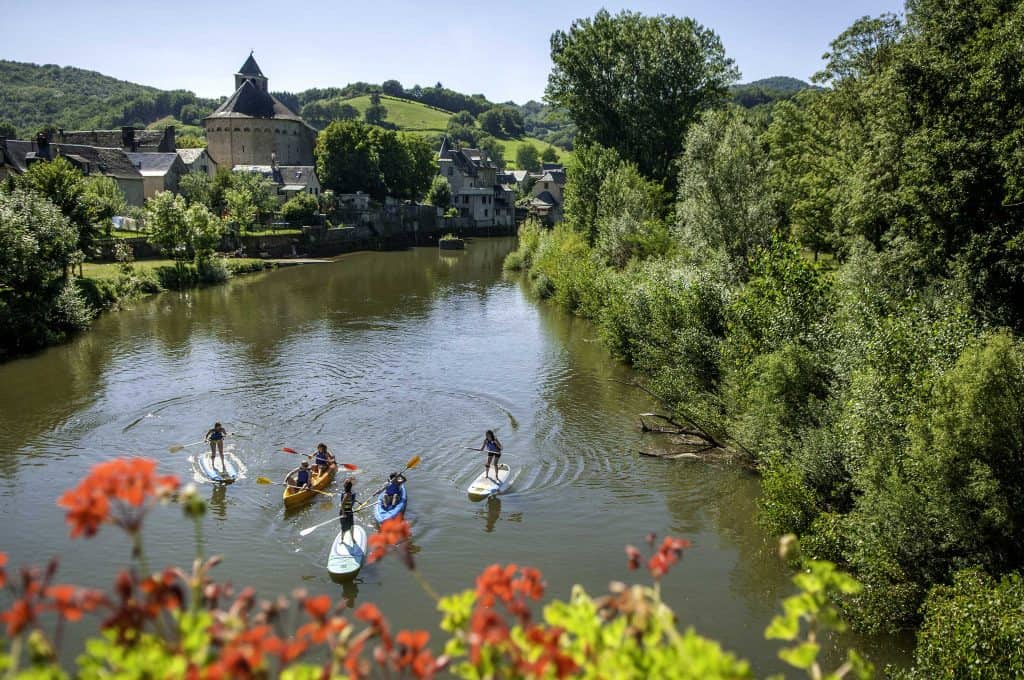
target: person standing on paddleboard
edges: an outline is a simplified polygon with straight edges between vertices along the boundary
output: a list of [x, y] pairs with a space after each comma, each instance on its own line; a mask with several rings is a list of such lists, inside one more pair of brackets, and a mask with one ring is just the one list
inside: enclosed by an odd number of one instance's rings
[[500, 481], [498, 478], [499, 471], [498, 464], [501, 454], [502, 446], [491, 430], [487, 430], [485, 434], [485, 438], [483, 443], [479, 450], [488, 452], [488, 457], [485, 466], [485, 474], [489, 479], [489, 471], [493, 459], [495, 470], [495, 481]]
[[354, 508], [356, 500], [356, 494], [352, 489], [353, 481], [350, 477], [344, 484], [344, 491], [341, 498], [339, 513], [343, 543], [347, 533], [351, 531], [354, 525]]
[[211, 466], [215, 468], [216, 456], [218, 452], [221, 459], [222, 466], [226, 471], [226, 465], [224, 460], [223, 441], [228, 434], [220, 422], [216, 422], [213, 427], [206, 434], [204, 439], [210, 443], [211, 455]]

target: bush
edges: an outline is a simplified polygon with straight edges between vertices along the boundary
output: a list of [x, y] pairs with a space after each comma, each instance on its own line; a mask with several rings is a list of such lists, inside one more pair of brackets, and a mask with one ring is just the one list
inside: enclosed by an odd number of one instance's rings
[[51, 313], [52, 322], [51, 326], [59, 333], [72, 333], [84, 330], [89, 327], [96, 313], [80, 293], [78, 287], [71, 282], [67, 282], [60, 290], [55, 299]]
[[1012, 573], [997, 581], [978, 568], [956, 572], [951, 586], [940, 585], [932, 589], [923, 607], [924, 621], [919, 632], [914, 667], [905, 677], [923, 680], [942, 677], [964, 679], [1003, 678], [1018, 678], [1024, 676], [1024, 581], [1018, 573]]
[[197, 275], [198, 281], [203, 284], [211, 284], [222, 283], [228, 280], [230, 273], [222, 258], [217, 257], [202, 259], [196, 263]]
[[312, 219], [319, 209], [318, 201], [314, 196], [308, 193], [303, 192], [296, 195], [284, 203], [281, 208], [281, 217], [292, 225], [297, 226], [307, 225], [311, 223]]

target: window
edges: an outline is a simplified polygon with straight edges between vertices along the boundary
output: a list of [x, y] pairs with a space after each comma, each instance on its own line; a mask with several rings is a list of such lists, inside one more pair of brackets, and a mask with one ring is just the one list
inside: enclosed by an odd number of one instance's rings
[[549, 188], [549, 184], [548, 182], [544, 182], [543, 188], [546, 190]]
[[488, 211], [486, 208], [484, 211], [484, 216], [485, 218], [488, 217]]

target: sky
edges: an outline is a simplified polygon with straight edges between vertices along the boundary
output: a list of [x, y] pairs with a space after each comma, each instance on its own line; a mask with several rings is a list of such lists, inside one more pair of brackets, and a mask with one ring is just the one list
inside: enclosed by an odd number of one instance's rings
[[518, 0], [478, 3], [437, 3], [396, 0], [315, 2], [215, 0], [197, 3], [111, 2], [104, 0], [0, 0], [0, 23], [18, 30], [5, 30], [0, 46], [0, 59], [80, 67], [125, 80], [166, 89], [188, 89], [203, 97], [228, 96], [233, 90], [233, 76], [252, 50], [273, 91], [296, 92], [313, 87], [341, 86], [353, 81], [380, 82], [395, 78], [407, 87], [440, 83], [459, 92], [484, 94], [491, 102], [540, 100], [551, 67], [549, 38], [555, 30], [567, 30], [576, 18], [591, 16], [601, 8], [692, 17], [720, 36], [728, 56], [736, 61], [745, 82], [780, 74], [807, 80], [819, 67], [830, 42], [860, 16], [903, 11], [903, 0], [652, 0], [627, 4], [566, 0]]

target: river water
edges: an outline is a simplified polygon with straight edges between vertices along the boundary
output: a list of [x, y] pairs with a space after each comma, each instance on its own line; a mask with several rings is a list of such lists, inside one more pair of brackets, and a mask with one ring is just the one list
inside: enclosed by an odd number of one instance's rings
[[[407, 475], [417, 570], [439, 594], [469, 588], [482, 568], [494, 562], [531, 565], [543, 570], [550, 596], [566, 598], [574, 582], [603, 595], [610, 580], [645, 580], [646, 573], [627, 571], [624, 544], [642, 545], [646, 532], [687, 538], [693, 545], [663, 583], [663, 594], [681, 621], [752, 662], [758, 675], [784, 670], [763, 630], [792, 586], [754, 518], [758, 479], [738, 468], [638, 457], [636, 450], [659, 446], [656, 436], [639, 433], [636, 414], [659, 409], [644, 393], [625, 384], [634, 374], [607, 354], [590, 324], [529, 298], [520, 279], [503, 277], [501, 264], [515, 239], [476, 239], [465, 252], [440, 254], [435, 248], [349, 255], [336, 260], [238, 278], [223, 286], [138, 300], [130, 309], [103, 315], [91, 330], [65, 345], [0, 366], [0, 543], [14, 566], [62, 556], [59, 581], [109, 587], [113, 570], [128, 563], [129, 542], [109, 526], [92, 540], [71, 540], [55, 499], [100, 460], [141, 454], [159, 460], [160, 471], [192, 480], [198, 445], [171, 454], [168, 447], [194, 442], [218, 419], [233, 433], [226, 447], [246, 468], [243, 477], [228, 487], [198, 484], [210, 506], [199, 538], [203, 552], [225, 556], [217, 579], [253, 585], [264, 598], [301, 589], [379, 605], [396, 626], [426, 628], [438, 639], [433, 601], [396, 559], [369, 565], [351, 585], [334, 584], [324, 568], [336, 525], [299, 537], [300, 530], [336, 514], [322, 502], [285, 514], [278, 486], [256, 485], [258, 475], [280, 480], [298, 461], [281, 447], [310, 451], [323, 440], [342, 462], [356, 464], [356, 492], [378, 489], [386, 475], [419, 454], [423, 462]], [[146, 549], [150, 565], [189, 564], [196, 549], [194, 526], [172, 505], [155, 509], [146, 520]], [[482, 468], [483, 457], [464, 448], [480, 446], [485, 429], [494, 429], [518, 477], [506, 495], [474, 503], [464, 491]], [[880, 661], [902, 659], [905, 646], [884, 638], [855, 642]], [[359, 523], [373, 525], [368, 511]]]

